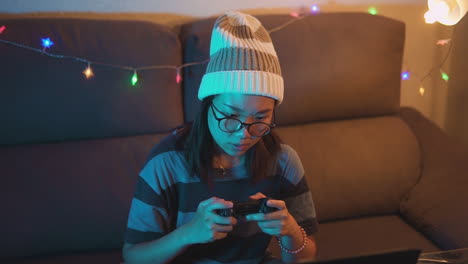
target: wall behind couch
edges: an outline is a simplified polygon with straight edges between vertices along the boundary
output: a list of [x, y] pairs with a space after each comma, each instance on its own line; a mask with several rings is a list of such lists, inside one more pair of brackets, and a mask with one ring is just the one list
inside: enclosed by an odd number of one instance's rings
[[[427, 8], [427, 0], [300, 0], [248, 0], [226, 1], [198, 0], [173, 0], [169, 1], [157, 0], [41, 0], [2, 0], [0, 6], [0, 13], [12, 13], [16, 15], [26, 13], [33, 13], [33, 15], [43, 15], [49, 13], [81, 13], [93, 12], [109, 14], [114, 18], [115, 13], [121, 13], [121, 18], [134, 19], [148, 18], [148, 13], [157, 13], [176, 14], [181, 16], [167, 16], [159, 22], [170, 24], [175, 24], [187, 21], [187, 17], [196, 17], [216, 16], [228, 9], [239, 9], [252, 14], [279, 13], [288, 13], [301, 6], [320, 5], [322, 12], [352, 12], [357, 11], [366, 12], [369, 6], [374, 6], [379, 10], [379, 14], [406, 22], [407, 30], [403, 69], [409, 70], [413, 73], [410, 80], [402, 81], [401, 98], [401, 104], [405, 106], [411, 106], [417, 109], [441, 127], [446, 129], [446, 113], [448, 97], [448, 84], [440, 80], [437, 65], [440, 64], [447, 51], [447, 47], [435, 46], [437, 40], [451, 37], [452, 28], [436, 24], [429, 25], [424, 22], [423, 16]], [[422, 83], [426, 90], [423, 97], [419, 92], [422, 77], [432, 70], [433, 74]], [[450, 73], [451, 56], [444, 65], [444, 70]], [[468, 120], [464, 119], [465, 127], [468, 127]], [[459, 132], [451, 134], [459, 137]]]
[[198, 0], [174, 0], [170, 1], [158, 0], [82, 0], [78, 1], [72, 0], [2, 0], [0, 11], [15, 12], [71, 11], [88, 12], [157, 12], [178, 13], [195, 16], [210, 16], [229, 9], [237, 9], [275, 7], [288, 7], [313, 4], [313, 3], [324, 4], [336, 3], [349, 4], [382, 4], [386, 3], [391, 4], [421, 4], [425, 0], [338, 0], [334, 1], [318, 0], [257, 0], [253, 1], [247, 0], [228, 1]]

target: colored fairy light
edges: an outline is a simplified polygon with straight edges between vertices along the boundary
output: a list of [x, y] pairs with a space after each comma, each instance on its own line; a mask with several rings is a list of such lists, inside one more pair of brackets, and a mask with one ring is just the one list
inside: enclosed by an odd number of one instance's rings
[[178, 84], [180, 83], [182, 79], [180, 71], [180, 68], [177, 68], [176, 81], [177, 85]]
[[7, 26], [3, 25], [0, 27], [0, 34], [1, 34], [5, 31], [6, 27]]
[[403, 72], [401, 76], [402, 76], [402, 80], [409, 80], [410, 78], [410, 73], [408, 71], [404, 71], [406, 72]]
[[292, 12], [291, 11], [290, 16], [297, 18], [299, 17], [299, 14], [296, 12]]
[[136, 70], [135, 70], [132, 76], [131, 81], [132, 85], [135, 86], [138, 81], [138, 76]]
[[445, 81], [447, 82], [450, 78], [448, 74], [441, 70], [441, 78]]
[[45, 48], [50, 48], [53, 44], [54, 46], [54, 42], [49, 38], [42, 38], [42, 46]]
[[94, 76], [94, 74], [90, 66], [90, 64], [88, 64], [88, 67], [83, 71], [83, 75], [84, 74], [86, 79], [89, 79]]
[[425, 90], [425, 89], [422, 85], [419, 89], [419, 93], [422, 95], [420, 96], [424, 96]]
[[368, 13], [372, 15], [377, 15], [378, 13], [378, 12], [377, 8], [373, 7], [369, 7], [368, 9]]
[[436, 43], [436, 45], [443, 46], [448, 45], [450, 43], [451, 39], [440, 39], [442, 40], [438, 40]]
[[311, 6], [311, 12], [312, 14], [316, 14], [320, 12], [320, 7], [317, 5], [315, 4]]

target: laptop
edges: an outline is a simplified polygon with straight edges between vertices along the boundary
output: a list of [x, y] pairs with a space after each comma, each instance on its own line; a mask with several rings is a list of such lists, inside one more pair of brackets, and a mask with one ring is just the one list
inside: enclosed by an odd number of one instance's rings
[[416, 264], [418, 260], [421, 250], [417, 249], [397, 249], [399, 250], [385, 251], [360, 255], [356, 256], [324, 260], [306, 261], [298, 262], [304, 264]]

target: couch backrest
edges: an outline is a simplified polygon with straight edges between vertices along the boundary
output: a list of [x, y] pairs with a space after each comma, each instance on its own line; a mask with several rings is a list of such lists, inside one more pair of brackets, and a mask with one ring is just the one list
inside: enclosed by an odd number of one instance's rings
[[183, 122], [182, 110], [181, 86], [175, 82], [176, 69], [138, 70], [139, 80], [135, 86], [131, 86], [132, 69], [123, 69], [117, 67], [142, 67], [156, 65], [179, 65], [182, 61], [180, 42], [175, 34], [165, 27], [150, 23], [141, 22], [67, 19], [13, 19], [0, 21], [6, 28], [0, 37], [4, 40], [15, 42], [42, 50], [41, 39], [50, 38], [55, 44], [45, 51], [55, 54], [84, 58], [91, 61], [104, 63], [114, 67], [91, 64], [95, 76], [87, 80], [82, 73], [89, 64], [72, 59], [48, 57], [43, 54], [9, 44], [1, 43], [0, 48], [1, 57], [0, 72], [2, 79], [2, 89], [0, 99], [1, 124], [7, 129], [0, 130], [0, 144], [12, 144], [122, 136], [160, 132], [165, 132]]
[[[49, 57], [37, 52], [0, 42], [0, 124], [0, 164], [2, 179], [0, 186], [0, 202], [3, 212], [0, 221], [0, 258], [121, 247], [130, 203], [132, 197], [137, 175], [143, 165], [150, 150], [169, 130], [183, 122], [181, 85], [175, 82], [176, 69], [138, 70], [139, 81], [134, 87], [130, 83], [133, 70], [91, 64], [95, 76], [87, 81], [81, 72], [89, 65], [74, 59], [62, 59]], [[41, 38], [50, 38], [55, 44], [47, 51], [51, 53], [78, 57], [108, 64], [135, 67], [158, 65], [178, 65], [182, 63], [181, 47], [177, 35], [166, 27], [146, 22], [66, 19], [12, 19], [0, 21], [7, 28], [0, 37], [6, 40], [41, 49]]]
[[330, 122], [318, 122], [300, 125], [281, 127], [277, 130], [282, 139], [293, 147], [300, 156], [305, 169], [307, 178], [312, 191], [319, 221], [324, 221], [376, 215], [395, 214], [399, 211], [401, 202], [418, 180], [421, 172], [420, 163], [421, 157], [419, 145], [414, 135], [400, 118], [393, 116], [382, 116], [380, 117], [350, 119]]

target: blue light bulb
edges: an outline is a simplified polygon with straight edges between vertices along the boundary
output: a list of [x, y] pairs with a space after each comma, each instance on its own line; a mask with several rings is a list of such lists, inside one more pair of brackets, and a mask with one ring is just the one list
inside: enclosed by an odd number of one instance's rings
[[409, 80], [410, 78], [410, 73], [407, 71], [406, 71], [402, 73], [402, 80]]
[[49, 38], [42, 38], [42, 46], [45, 48], [50, 48], [53, 44], [54, 46], [54, 42]]

